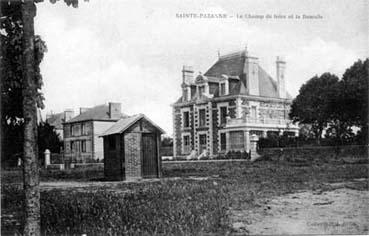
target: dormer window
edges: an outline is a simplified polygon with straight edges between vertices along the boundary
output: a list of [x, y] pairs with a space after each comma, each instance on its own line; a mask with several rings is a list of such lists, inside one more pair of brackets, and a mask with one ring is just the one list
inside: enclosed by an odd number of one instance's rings
[[221, 83], [220, 86], [220, 93], [221, 97], [223, 95], [225, 95], [225, 83]]
[[219, 88], [219, 95], [221, 96], [228, 95], [228, 81], [226, 80], [221, 82], [220, 81]]
[[183, 101], [188, 101], [189, 100], [188, 97], [188, 93], [187, 95], [188, 91], [187, 93], [187, 88], [184, 88], [183, 91]]

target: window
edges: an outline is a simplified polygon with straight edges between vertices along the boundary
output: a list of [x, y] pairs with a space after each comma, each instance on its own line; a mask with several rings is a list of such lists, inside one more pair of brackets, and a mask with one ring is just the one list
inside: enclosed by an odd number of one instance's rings
[[116, 147], [115, 136], [111, 135], [109, 136], [108, 137], [108, 143], [109, 149], [115, 149]]
[[223, 150], [221, 151], [226, 150], [226, 133], [221, 133], [220, 136], [220, 149]]
[[233, 131], [231, 132], [230, 133], [230, 142], [229, 140], [230, 145], [230, 149], [235, 150], [239, 150], [244, 148], [244, 132], [242, 131]]
[[202, 127], [202, 126], [206, 126], [206, 113], [205, 109], [199, 109], [199, 126]]
[[81, 148], [83, 153], [87, 152], [86, 151], [86, 140], [82, 140], [81, 143]]
[[183, 99], [184, 101], [188, 101], [189, 100], [188, 97], [187, 92], [187, 88], [184, 88], [183, 91]]
[[227, 107], [220, 107], [220, 123], [221, 125], [226, 124], [227, 111]]
[[75, 146], [73, 145], [75, 145], [74, 141], [71, 141], [70, 144], [70, 150], [72, 154], [75, 150]]
[[185, 112], [183, 112], [183, 126], [184, 128], [188, 128], [190, 126], [189, 117], [189, 112], [187, 111]]
[[87, 124], [83, 123], [81, 125], [81, 131], [82, 135], [85, 135], [86, 133], [86, 125]]
[[199, 141], [200, 145], [206, 145], [206, 134], [203, 134], [199, 135]]
[[220, 95], [225, 95], [226, 94], [226, 90], [225, 83], [221, 83], [220, 86]]
[[251, 109], [251, 118], [255, 123], [257, 118], [257, 113], [256, 106], [252, 106]]
[[70, 125], [70, 136], [74, 136], [73, 131], [73, 125]]
[[200, 86], [198, 87], [199, 91], [199, 96], [202, 96], [205, 92], [205, 86]]
[[190, 140], [190, 136], [189, 135], [185, 135], [184, 137], [183, 135], [183, 153], [189, 153], [191, 150]]

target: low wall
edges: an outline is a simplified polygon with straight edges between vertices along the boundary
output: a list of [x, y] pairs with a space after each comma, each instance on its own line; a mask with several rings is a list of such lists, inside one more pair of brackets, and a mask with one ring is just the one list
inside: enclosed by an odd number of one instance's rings
[[308, 147], [288, 148], [268, 148], [257, 151], [262, 155], [264, 159], [275, 161], [287, 161], [291, 162], [306, 161], [320, 161], [325, 162], [341, 160], [353, 160], [358, 159], [363, 160], [368, 159], [368, 146], [353, 145], [349, 146], [323, 146], [319, 147], [315, 146]]

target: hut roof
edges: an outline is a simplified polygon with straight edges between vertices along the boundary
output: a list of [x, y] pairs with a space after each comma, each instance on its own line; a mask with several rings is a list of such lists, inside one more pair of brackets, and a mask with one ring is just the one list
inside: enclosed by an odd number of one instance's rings
[[119, 134], [124, 132], [139, 120], [144, 119], [150, 123], [155, 127], [162, 133], [164, 133], [166, 132], [148, 118], [143, 114], [138, 114], [132, 116], [123, 118], [119, 120], [115, 123], [101, 135], [101, 137], [110, 135], [115, 134]]

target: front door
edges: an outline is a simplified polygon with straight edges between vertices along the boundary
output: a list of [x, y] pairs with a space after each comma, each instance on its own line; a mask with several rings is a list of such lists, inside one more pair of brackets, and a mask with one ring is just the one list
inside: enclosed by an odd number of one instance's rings
[[156, 135], [151, 133], [143, 133], [142, 136], [142, 153], [143, 155], [142, 160], [142, 164], [143, 178], [154, 178], [158, 177], [158, 163], [157, 150]]

